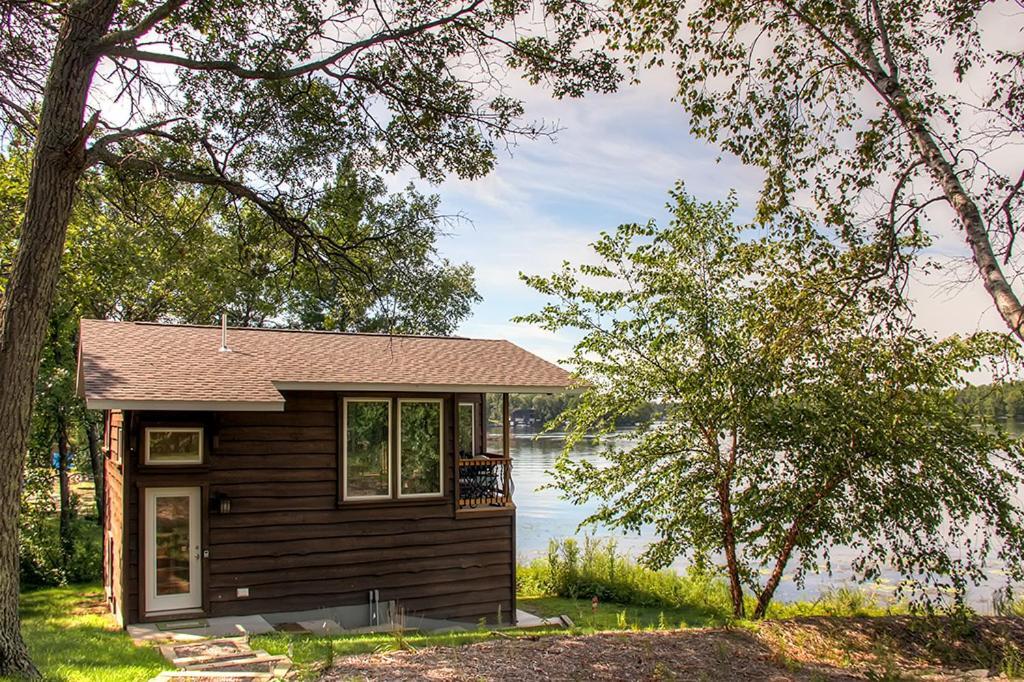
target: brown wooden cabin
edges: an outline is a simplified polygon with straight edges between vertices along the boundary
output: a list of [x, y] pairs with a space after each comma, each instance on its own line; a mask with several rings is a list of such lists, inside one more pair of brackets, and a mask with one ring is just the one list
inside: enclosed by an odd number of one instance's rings
[[[570, 383], [567, 372], [506, 341], [172, 325], [82, 320], [78, 383], [89, 408], [105, 411], [105, 469], [104, 580], [110, 608], [121, 623], [280, 612], [364, 604], [370, 591], [411, 615], [469, 621], [513, 620], [515, 612], [515, 516], [508, 445], [508, 392], [560, 392]], [[504, 446], [487, 448], [487, 398], [503, 400]]]

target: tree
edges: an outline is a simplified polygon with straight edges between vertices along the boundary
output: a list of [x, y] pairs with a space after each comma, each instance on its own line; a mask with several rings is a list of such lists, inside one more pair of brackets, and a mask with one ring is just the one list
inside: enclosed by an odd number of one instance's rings
[[[985, 428], [956, 398], [962, 374], [1004, 350], [1005, 338], [995, 334], [936, 340], [907, 326], [894, 293], [881, 285], [848, 291], [862, 265], [859, 252], [839, 250], [799, 219], [765, 233], [730, 223], [735, 203], [700, 204], [678, 189], [670, 207], [675, 215], [668, 227], [624, 225], [593, 244], [599, 263], [566, 268], [551, 277], [525, 277], [530, 286], [556, 300], [523, 319], [552, 330], [571, 328], [583, 333], [571, 360], [587, 390], [566, 415], [571, 433], [554, 473], [557, 486], [575, 503], [598, 499], [598, 510], [586, 520], [634, 532], [650, 524], [658, 535], [641, 560], [662, 567], [685, 553], [703, 568], [723, 561], [736, 618], [747, 614], [746, 596], [754, 597], [753, 617], [764, 617], [784, 572], [794, 563], [796, 583], [828, 563], [832, 546], [847, 545], [857, 553], [852, 569], [862, 581], [878, 577], [887, 561], [917, 587], [950, 588], [960, 600], [969, 581], [981, 579], [989, 551], [1005, 560], [1010, 581], [1024, 575], [1024, 521], [1012, 498], [1024, 474], [1024, 449], [1000, 430]], [[635, 447], [608, 450], [606, 467], [566, 457], [573, 444], [590, 433], [612, 431], [616, 417], [652, 401], [664, 406], [663, 419], [640, 424]], [[915, 600], [944, 592], [907, 588]]]
[[1024, 54], [1020, 48], [1024, 14], [1012, 2], [976, 3], [929, 0], [762, 0], [705, 0], [685, 8], [673, 0], [616, 0], [611, 42], [625, 51], [636, 69], [670, 63], [679, 81], [678, 99], [690, 115], [690, 131], [766, 172], [759, 208], [763, 220], [806, 198], [816, 207], [818, 221], [841, 230], [852, 245], [872, 238], [885, 252], [871, 278], [893, 277], [901, 288], [913, 255], [931, 236], [921, 222], [946, 216], [965, 240], [979, 277], [1011, 332], [1024, 340], [1024, 311], [1012, 283], [1019, 265], [1016, 238], [1024, 208], [1024, 165], [1019, 154], [1005, 153], [1024, 142]]
[[340, 157], [356, 158], [360, 168], [394, 170], [407, 165], [425, 178], [438, 179], [448, 172], [475, 178], [492, 167], [494, 140], [539, 136], [545, 130], [519, 122], [523, 106], [503, 92], [500, 65], [522, 69], [532, 80], [548, 79], [557, 95], [574, 95], [589, 87], [612, 88], [616, 79], [607, 56], [577, 49], [578, 38], [593, 29], [596, 15], [583, 3], [545, 3], [540, 9], [552, 28], [549, 35], [506, 30], [531, 4], [472, 1], [462, 4], [421, 0], [337, 4], [268, 0], [260, 3], [169, 0], [123, 4], [115, 0], [76, 0], [66, 3], [2, 2], [0, 14], [0, 122], [33, 140], [32, 167], [16, 256], [0, 309], [0, 574], [0, 673], [36, 674], [18, 632], [16, 517], [34, 384], [76, 188], [85, 170], [100, 164], [122, 172], [218, 189], [261, 210], [292, 240], [295, 258], [338, 271], [374, 289], [374, 278], [347, 257], [365, 244], [333, 241], [304, 218]]
[[[450, 333], [478, 298], [469, 265], [454, 265], [436, 256], [435, 244], [444, 223], [436, 214], [436, 200], [413, 191], [387, 196], [382, 182], [343, 163], [333, 181], [305, 218], [334, 239], [365, 239], [369, 246], [347, 256], [376, 277], [386, 296], [372, 296], [361, 283], [295, 258], [291, 242], [260, 213], [228, 201], [221, 190], [177, 185], [102, 168], [86, 172], [70, 222], [66, 249], [37, 384], [26, 473], [29, 484], [22, 497], [22, 549], [33, 580], [60, 582], [83, 575], [81, 568], [67, 563], [83, 559], [73, 537], [74, 509], [70, 493], [68, 451], [88, 448], [97, 491], [97, 511], [102, 514], [102, 463], [96, 417], [87, 411], [75, 390], [77, 330], [80, 316], [130, 320], [172, 320], [205, 324], [225, 310], [234, 324], [261, 326], [285, 321], [304, 327], [356, 330], [368, 327], [428, 333]], [[10, 263], [15, 250], [28, 182], [29, 151], [16, 143], [0, 161], [0, 263]], [[53, 472], [50, 455], [56, 447], [61, 454], [57, 471], [60, 487], [58, 543], [53, 543], [52, 508]], [[7, 267], [0, 267], [0, 291], [6, 286]], [[315, 301], [320, 317], [302, 319], [313, 307]]]

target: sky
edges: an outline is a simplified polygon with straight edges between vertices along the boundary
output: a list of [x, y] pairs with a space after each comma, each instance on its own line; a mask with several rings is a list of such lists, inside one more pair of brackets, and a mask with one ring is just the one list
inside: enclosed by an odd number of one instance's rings
[[[510, 321], [513, 316], [537, 311], [545, 300], [520, 281], [519, 274], [551, 274], [566, 260], [577, 263], [588, 257], [588, 243], [622, 223], [667, 219], [667, 192], [680, 180], [699, 201], [723, 199], [733, 189], [741, 205], [737, 220], [750, 219], [762, 179], [762, 171], [742, 165], [713, 146], [690, 137], [684, 110], [672, 101], [671, 79], [654, 77], [613, 94], [562, 101], [553, 100], [541, 90], [524, 88], [518, 93], [525, 101], [529, 117], [556, 123], [561, 130], [553, 140], [525, 141], [509, 152], [501, 151], [496, 169], [485, 178], [473, 181], [450, 180], [437, 188], [444, 212], [464, 215], [468, 220], [455, 224], [439, 246], [442, 255], [456, 262], [467, 261], [476, 267], [477, 286], [483, 300], [457, 330], [460, 335], [507, 339], [556, 363], [569, 358], [576, 336], [566, 332], [556, 334]], [[1004, 328], [978, 280], [955, 286], [952, 272], [937, 275], [914, 275], [909, 289], [920, 326], [939, 335]], [[946, 219], [933, 227], [942, 237], [932, 255], [939, 258], [963, 257], [967, 252]], [[955, 274], [970, 276], [970, 265]]]

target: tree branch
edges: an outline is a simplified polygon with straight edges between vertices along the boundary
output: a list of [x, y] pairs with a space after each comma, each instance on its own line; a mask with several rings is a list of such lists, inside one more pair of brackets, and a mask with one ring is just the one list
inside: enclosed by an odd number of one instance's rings
[[114, 45], [103, 51], [108, 56], [177, 66], [196, 71], [222, 71], [244, 79], [276, 81], [289, 79], [319, 71], [351, 55], [379, 44], [399, 41], [417, 34], [452, 23], [461, 17], [474, 11], [482, 4], [484, 0], [473, 0], [470, 4], [449, 15], [401, 29], [381, 32], [365, 39], [351, 43], [344, 48], [322, 59], [298, 65], [288, 69], [267, 69], [246, 67], [229, 60], [199, 60], [183, 56], [153, 52]]
[[96, 49], [102, 52], [109, 48], [119, 44], [133, 41], [141, 37], [154, 28], [157, 24], [166, 19], [174, 12], [186, 4], [189, 0], [168, 0], [157, 7], [139, 22], [133, 26], [106, 34], [95, 45]]

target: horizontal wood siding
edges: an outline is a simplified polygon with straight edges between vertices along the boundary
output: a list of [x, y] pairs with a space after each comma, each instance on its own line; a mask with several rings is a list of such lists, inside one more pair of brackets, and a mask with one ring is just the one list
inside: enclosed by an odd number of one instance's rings
[[[367, 603], [369, 589], [379, 590], [381, 601], [397, 601], [408, 614], [476, 621], [482, 618], [508, 620], [512, 604], [514, 515], [508, 514], [456, 519], [454, 500], [455, 426], [451, 402], [468, 396], [445, 395], [445, 494], [444, 498], [365, 503], [338, 503], [339, 395], [331, 393], [288, 392], [284, 413], [219, 413], [212, 415], [139, 412], [133, 432], [138, 443], [145, 423], [203, 422], [207, 431], [208, 457], [203, 467], [177, 471], [138, 466], [138, 456], [132, 458], [138, 482], [130, 506], [130, 527], [136, 527], [128, 572], [138, 571], [138, 487], [148, 485], [208, 485], [209, 496], [227, 495], [232, 511], [223, 515], [212, 507], [207, 516], [206, 613], [210, 616], [298, 610]], [[236, 597], [239, 587], [249, 588], [249, 598]], [[133, 596], [138, 610], [138, 579]]]
[[121, 448], [123, 436], [123, 413], [119, 411], [111, 411], [106, 416], [104, 432], [104, 498], [106, 506], [104, 517], [104, 530], [102, 539], [104, 584], [110, 609], [120, 623], [124, 624], [127, 617], [126, 608], [125, 533], [125, 515], [124, 478], [121, 460]]

